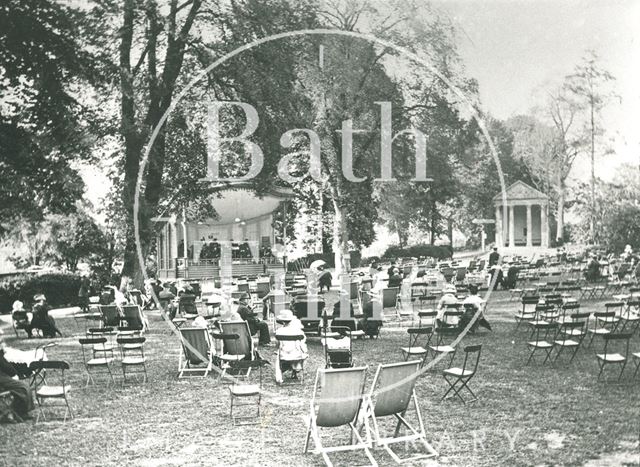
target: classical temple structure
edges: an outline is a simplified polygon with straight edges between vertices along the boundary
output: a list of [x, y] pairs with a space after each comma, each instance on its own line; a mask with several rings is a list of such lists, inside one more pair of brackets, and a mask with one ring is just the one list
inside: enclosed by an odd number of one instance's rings
[[286, 209], [287, 202], [293, 195], [293, 191], [275, 186], [261, 197], [256, 196], [248, 184], [237, 182], [220, 188], [219, 192], [211, 197], [211, 202], [218, 215], [217, 219], [190, 220], [185, 212], [176, 213], [169, 217], [155, 218], [162, 225], [156, 237], [158, 273], [160, 279], [180, 278], [191, 279], [214, 278], [219, 276], [221, 243], [227, 241], [233, 255], [232, 268], [234, 276], [244, 276], [262, 274], [269, 269], [282, 268], [281, 258], [273, 255], [273, 247], [282, 241], [282, 232], [278, 232], [274, 225], [274, 216], [280, 209]]
[[549, 200], [548, 196], [521, 181], [517, 181], [506, 189], [507, 218], [504, 218], [504, 202], [502, 193], [498, 193], [493, 199], [495, 210], [496, 234], [496, 247], [539, 247], [548, 248], [550, 236], [549, 223]]

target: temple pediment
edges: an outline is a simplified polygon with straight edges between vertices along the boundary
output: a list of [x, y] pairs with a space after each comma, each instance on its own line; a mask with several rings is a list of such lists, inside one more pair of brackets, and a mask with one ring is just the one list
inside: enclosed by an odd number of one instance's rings
[[[511, 202], [516, 200], [521, 201], [543, 201], [548, 202], [548, 196], [536, 189], [521, 181], [517, 181], [510, 185], [506, 190], [506, 196], [508, 201]], [[502, 191], [492, 198], [495, 204], [501, 204], [503, 195], [502, 196]]]

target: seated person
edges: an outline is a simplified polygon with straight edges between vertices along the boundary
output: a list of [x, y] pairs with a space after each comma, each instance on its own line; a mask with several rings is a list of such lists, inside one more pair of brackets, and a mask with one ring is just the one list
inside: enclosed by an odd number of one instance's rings
[[374, 312], [376, 306], [381, 313], [382, 307], [380, 302], [374, 300], [370, 300], [363, 308], [363, 318], [359, 320], [358, 324], [358, 328], [365, 331], [365, 334], [369, 336], [375, 336], [379, 333], [379, 329], [382, 325], [381, 319], [375, 319]]
[[468, 288], [469, 290], [469, 296], [463, 301], [463, 305], [473, 305], [465, 307], [465, 312], [461, 318], [459, 324], [460, 330], [463, 330], [468, 324], [478, 310], [481, 310], [481, 314], [471, 327], [470, 332], [475, 332], [478, 326], [482, 326], [491, 331], [492, 329], [490, 325], [484, 316], [483, 312], [485, 305], [484, 301], [478, 294], [478, 287], [472, 283]]
[[327, 291], [330, 291], [333, 279], [330, 271], [324, 270], [324, 267], [320, 267], [318, 275], [318, 285], [321, 293], [326, 286]]
[[278, 343], [278, 357], [280, 370], [283, 372], [288, 371], [292, 371], [292, 378], [297, 379], [297, 373], [303, 369], [303, 363], [308, 357], [308, 351], [306, 343], [306, 337], [303, 331], [302, 323], [293, 314], [291, 310], [285, 309], [278, 315], [277, 320], [285, 325], [277, 329], [276, 336], [303, 336], [302, 340], [290, 341], [282, 341]]
[[18, 416], [24, 420], [33, 418], [28, 413], [34, 409], [33, 397], [29, 385], [17, 379], [18, 378], [16, 370], [13, 364], [7, 361], [5, 357], [5, 345], [0, 334], [0, 392], [8, 391], [13, 395], [12, 409]]
[[43, 337], [54, 338], [58, 335], [62, 338], [62, 334], [56, 325], [55, 320], [51, 317], [49, 315], [50, 306], [46, 303], [46, 297], [42, 294], [38, 294], [33, 297], [36, 303], [33, 308], [33, 317], [31, 323], [31, 329], [39, 329], [42, 331]]
[[25, 330], [29, 338], [33, 337], [32, 336], [32, 327], [27, 312], [24, 308], [23, 302], [18, 300], [13, 303], [12, 310], [12, 318], [15, 323], [16, 329], [21, 329]]
[[443, 290], [443, 294], [439, 301], [437, 305], [436, 326], [439, 327], [445, 327], [453, 325], [457, 325], [458, 321], [456, 317], [455, 320], [447, 323], [444, 322], [444, 315], [447, 310], [446, 305], [457, 304], [459, 303], [456, 294], [456, 287], [450, 284], [445, 286]]
[[593, 255], [590, 260], [588, 264], [584, 274], [587, 281], [597, 281], [600, 277], [600, 264], [595, 255]]
[[400, 288], [402, 285], [402, 281], [403, 281], [402, 277], [398, 268], [394, 268], [392, 273], [389, 277], [388, 283], [388, 287], [396, 287]]
[[169, 287], [166, 283], [158, 294], [158, 298], [161, 307], [168, 315], [171, 320], [175, 318], [177, 310], [177, 308], [173, 301], [175, 299], [175, 295], [170, 291]]
[[349, 309], [348, 317], [354, 317], [355, 312], [354, 310], [353, 303], [349, 299], [349, 295], [347, 292], [341, 291], [341, 293], [338, 301], [334, 304], [332, 318], [335, 319], [339, 319], [341, 315], [340, 311], [341, 309], [341, 304], [342, 304]]
[[270, 340], [269, 327], [266, 321], [259, 320], [248, 306], [249, 295], [245, 293], [239, 298], [234, 301], [238, 305], [237, 312], [240, 316], [240, 318], [248, 323], [251, 335], [259, 334], [259, 345], [270, 345]]

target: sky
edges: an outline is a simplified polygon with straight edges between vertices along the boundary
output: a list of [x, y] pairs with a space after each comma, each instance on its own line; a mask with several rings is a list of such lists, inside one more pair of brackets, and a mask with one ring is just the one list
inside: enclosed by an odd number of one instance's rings
[[[468, 75], [478, 80], [481, 100], [484, 110], [501, 119], [526, 112], [540, 101], [541, 93], [558, 85], [563, 77], [570, 74], [587, 49], [593, 49], [600, 58], [601, 66], [616, 77], [613, 87], [621, 101], [612, 103], [602, 114], [608, 137], [613, 138], [614, 155], [597, 161], [596, 170], [599, 175], [610, 180], [615, 177], [615, 169], [624, 162], [640, 165], [640, 4], [639, 0], [437, 0], [432, 2], [440, 12], [446, 14], [458, 28], [457, 46]], [[580, 178], [586, 177], [590, 172], [588, 160], [578, 160], [573, 175]]]
[[[603, 113], [603, 120], [615, 154], [597, 161], [596, 169], [599, 176], [611, 180], [615, 178], [616, 168], [624, 162], [640, 165], [640, 23], [640, 0], [436, 0], [431, 3], [443, 14], [449, 17], [457, 28], [457, 46], [468, 75], [478, 80], [482, 105], [485, 111], [501, 119], [526, 112], [539, 103], [544, 91], [558, 85], [564, 76], [570, 74], [587, 49], [593, 49], [600, 57], [602, 66], [616, 77], [614, 85], [621, 102], [613, 102]], [[92, 167], [81, 170], [90, 189], [87, 195], [96, 205], [108, 190], [106, 178]], [[583, 157], [574, 164], [573, 177], [587, 179], [590, 173], [589, 161]]]

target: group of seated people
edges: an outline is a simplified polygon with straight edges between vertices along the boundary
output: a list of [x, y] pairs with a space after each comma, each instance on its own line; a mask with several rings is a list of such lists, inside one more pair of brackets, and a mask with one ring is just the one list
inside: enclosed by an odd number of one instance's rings
[[34, 297], [34, 303], [32, 310], [31, 317], [29, 317], [29, 313], [25, 310], [23, 302], [18, 300], [13, 303], [12, 310], [12, 317], [17, 329], [22, 329], [27, 333], [28, 338], [32, 338], [34, 330], [39, 330], [44, 338], [49, 338], [62, 337], [62, 333], [57, 326], [54, 318], [49, 315], [50, 307], [44, 294], [36, 294]]
[[[211, 259], [219, 259], [221, 256], [221, 246], [216, 237], [212, 241], [204, 243], [200, 252], [199, 257], [200, 260]], [[249, 243], [249, 239], [245, 239], [243, 243], [238, 243], [231, 239], [231, 253], [232, 259], [251, 259], [253, 256]], [[205, 242], [204, 238], [200, 241]], [[271, 253], [269, 248], [269, 254]]]

